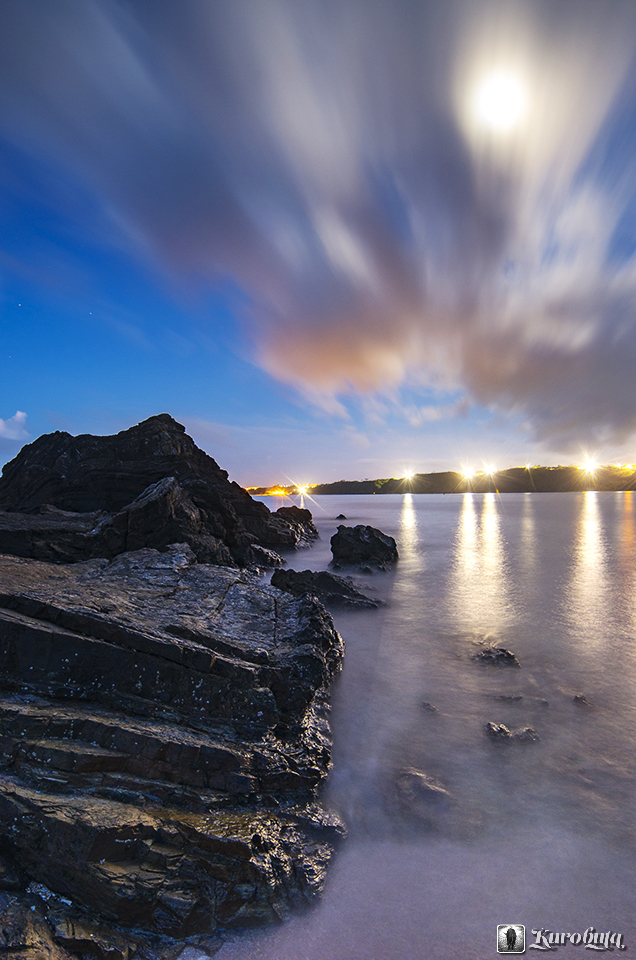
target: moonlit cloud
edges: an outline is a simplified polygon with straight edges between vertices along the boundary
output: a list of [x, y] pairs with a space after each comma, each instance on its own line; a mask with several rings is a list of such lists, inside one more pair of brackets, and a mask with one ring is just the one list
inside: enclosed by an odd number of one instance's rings
[[[181, 284], [236, 282], [246, 292], [242, 321], [248, 350], [263, 368], [315, 405], [345, 421], [356, 397], [375, 419], [384, 401], [395, 410], [402, 388], [433, 391], [440, 401], [402, 404], [411, 425], [459, 416], [473, 402], [518, 419], [539, 441], [562, 448], [583, 442], [618, 443], [636, 433], [636, 192], [634, 174], [636, 155], [636, 7], [624, 0], [496, 3], [479, 0], [345, 0], [298, 4], [293, 0], [149, 1], [5, 0], [0, 48], [0, 131], [18, 149], [63, 166], [98, 198], [115, 242], [166, 271]], [[481, 84], [504, 75], [518, 100], [511, 123], [486, 122], [474, 103]]]

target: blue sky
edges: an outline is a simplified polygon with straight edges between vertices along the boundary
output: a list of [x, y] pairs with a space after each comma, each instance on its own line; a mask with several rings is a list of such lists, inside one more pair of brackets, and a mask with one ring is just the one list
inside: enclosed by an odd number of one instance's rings
[[303, 5], [294, 0], [151, 0], [4, 0], [0, 56], [0, 463], [44, 431], [112, 433], [160, 411], [173, 414], [232, 477], [245, 484], [385, 476], [464, 465], [573, 462], [588, 453], [605, 460], [636, 460], [636, 7], [620, 0], [498, 3], [481, 0], [318, 0]]

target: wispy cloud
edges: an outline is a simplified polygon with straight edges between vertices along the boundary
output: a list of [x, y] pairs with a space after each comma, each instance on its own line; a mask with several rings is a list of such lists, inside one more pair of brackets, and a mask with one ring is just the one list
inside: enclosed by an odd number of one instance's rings
[[27, 416], [26, 412], [16, 411], [14, 416], [5, 420], [0, 418], [0, 438], [16, 441], [24, 441], [29, 439], [29, 434], [25, 427]]
[[[181, 1], [59, 0], [54, 7], [43, 0], [5, 0], [0, 48], [0, 124], [3, 135], [24, 150], [62, 162], [94, 192], [131, 248], [185, 280], [235, 278], [250, 294], [243, 320], [255, 356], [265, 369], [331, 415], [347, 419], [351, 396], [381, 397], [416, 381], [440, 394], [439, 404], [404, 404], [406, 419], [422, 423], [448, 416], [446, 397], [452, 393], [523, 419], [539, 440], [562, 448], [582, 441], [621, 442], [636, 431], [636, 208], [635, 7], [620, 1], [564, 0], [506, 4], [476, 0], [351, 0], [300, 5], [292, 0]], [[490, 70], [512, 70], [527, 88], [528, 113], [508, 136], [480, 128], [471, 105], [475, 87]]]

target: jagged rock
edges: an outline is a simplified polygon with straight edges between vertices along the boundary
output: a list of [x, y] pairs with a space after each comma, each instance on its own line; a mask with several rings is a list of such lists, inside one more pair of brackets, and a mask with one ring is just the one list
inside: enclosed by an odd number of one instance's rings
[[514, 741], [523, 742], [534, 742], [540, 740], [540, 737], [532, 727], [523, 728], [512, 732], [506, 725], [489, 722], [485, 726], [485, 731], [488, 736], [496, 742], [510, 742]]
[[336, 532], [331, 539], [331, 549], [335, 564], [370, 565], [384, 569], [399, 558], [395, 539], [368, 525], [358, 525], [354, 527], [339, 525]]
[[346, 520], [347, 518], [344, 514], [340, 513], [336, 518], [338, 520]]
[[315, 572], [308, 570], [300, 571], [277, 569], [272, 576], [271, 582], [273, 586], [297, 596], [308, 594], [316, 595], [322, 602], [329, 606], [344, 607], [355, 609], [373, 609], [381, 605], [381, 601], [369, 598], [356, 589], [350, 579], [344, 578], [325, 571]]
[[215, 928], [273, 921], [320, 891], [342, 824], [315, 803], [315, 792], [329, 771], [331, 742], [327, 716], [327, 690], [342, 661], [343, 647], [329, 615], [314, 597], [295, 598], [268, 586], [248, 571], [199, 564], [189, 544], [172, 544], [163, 552], [148, 548], [70, 565], [0, 555], [0, 844], [10, 864], [17, 863], [46, 910], [55, 953], [42, 951], [41, 957], [66, 958], [68, 951], [123, 958], [130, 943], [152, 943], [153, 956], [172, 956], [170, 943], [208, 937]]
[[473, 655], [473, 659], [485, 664], [499, 666], [520, 667], [520, 662], [514, 653], [502, 647], [489, 647]]
[[318, 538], [319, 534], [317, 529], [313, 523], [312, 515], [310, 511], [292, 504], [291, 506], [278, 508], [273, 517], [279, 517], [291, 524], [296, 531], [298, 536], [297, 545], [307, 544]]
[[72, 435], [60, 432], [44, 435], [25, 447], [3, 468], [0, 489], [0, 551], [20, 556], [69, 562], [100, 556], [110, 558], [123, 550], [150, 547], [161, 548], [170, 542], [188, 542], [201, 562], [244, 566], [256, 563], [263, 565], [268, 555], [251, 551], [254, 544], [269, 549], [293, 548], [318, 536], [309, 511], [286, 507], [272, 514], [264, 504], [254, 500], [185, 434], [185, 428], [165, 413], [112, 436]]

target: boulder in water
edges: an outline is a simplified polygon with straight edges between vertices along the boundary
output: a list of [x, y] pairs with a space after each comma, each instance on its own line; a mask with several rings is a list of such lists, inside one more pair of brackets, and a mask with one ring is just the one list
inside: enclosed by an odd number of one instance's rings
[[334, 563], [339, 564], [369, 566], [384, 569], [398, 560], [398, 553], [395, 539], [385, 534], [380, 530], [369, 525], [358, 525], [354, 527], [339, 525], [336, 533], [331, 538], [331, 547]]
[[520, 662], [514, 653], [502, 647], [489, 647], [473, 655], [473, 659], [485, 664], [499, 666], [516, 667], [520, 667]]
[[494, 741], [499, 743], [508, 742], [535, 742], [541, 739], [536, 731], [531, 727], [522, 728], [512, 732], [506, 725], [489, 722], [485, 726], [485, 731], [488, 737]]

